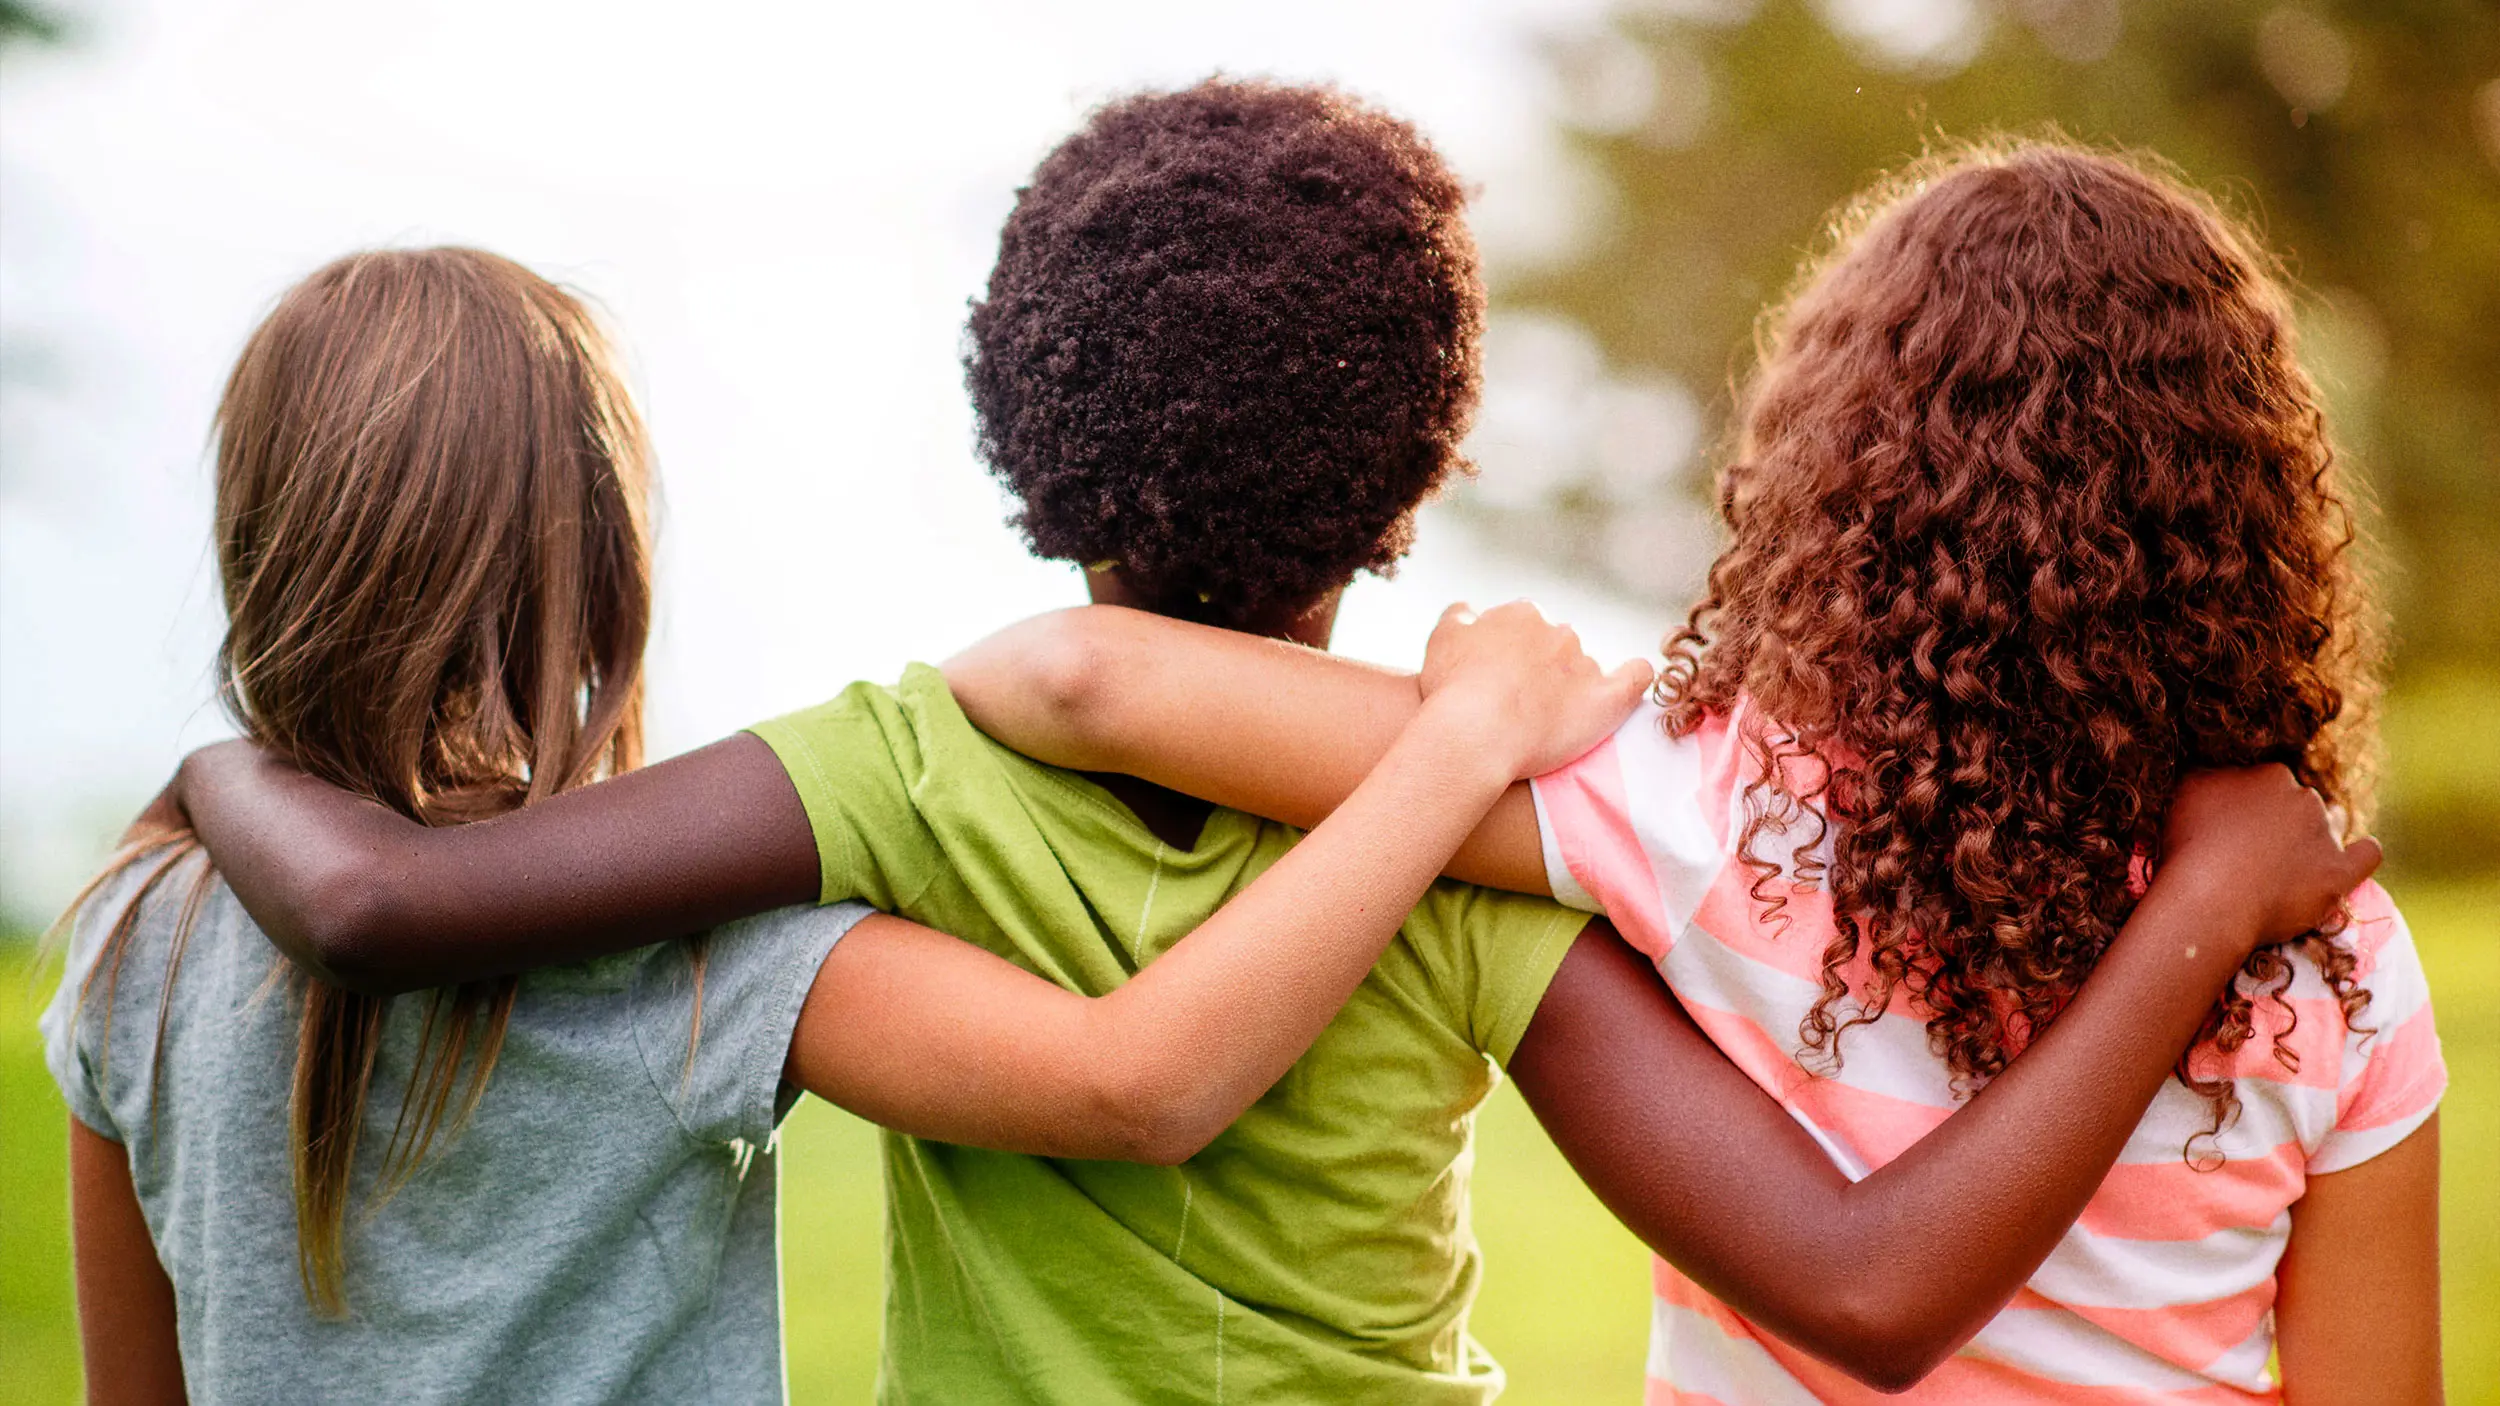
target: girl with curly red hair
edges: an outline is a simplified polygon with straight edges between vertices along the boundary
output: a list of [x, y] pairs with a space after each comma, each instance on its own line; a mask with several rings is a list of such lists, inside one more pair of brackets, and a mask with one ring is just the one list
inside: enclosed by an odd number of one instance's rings
[[[2054, 142], [1973, 147], [1921, 163], [1857, 201], [1768, 330], [1718, 498], [1730, 537], [1647, 705], [1595, 752], [1515, 793], [1487, 821], [1453, 871], [1608, 914], [1726, 1053], [1805, 1125], [1853, 1178], [1899, 1157], [2061, 1015], [2163, 865], [2163, 814], [2190, 771], [2272, 765], [2350, 816], [2367, 814], [2372, 645], [2351, 557], [2352, 521], [2272, 264], [2249, 234], [2181, 182], [2134, 160]], [[1953, 1401], [2431, 1399], [2438, 1393], [2435, 1111], [2446, 1080], [2419, 960], [2387, 893], [2364, 883], [2335, 924], [2251, 955], [2095, 1197], [2020, 1293], [1914, 1394]], [[991, 734], [1054, 762], [1117, 770], [1305, 824], [1321, 817], [1414, 705], [1410, 686], [1290, 650], [1099, 609], [1028, 628], [949, 668], [965, 710]], [[1658, 1262], [1650, 1400], [1811, 1403], [1868, 1393]]]

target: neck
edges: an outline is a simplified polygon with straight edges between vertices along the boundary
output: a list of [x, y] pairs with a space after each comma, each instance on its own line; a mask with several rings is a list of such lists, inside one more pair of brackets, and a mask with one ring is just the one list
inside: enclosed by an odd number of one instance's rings
[[[1284, 640], [1324, 651], [1329, 648], [1344, 588], [1338, 587], [1302, 609], [1253, 620], [1237, 627], [1241, 632]], [[1086, 571], [1085, 580], [1090, 602], [1160, 613], [1117, 567]]]

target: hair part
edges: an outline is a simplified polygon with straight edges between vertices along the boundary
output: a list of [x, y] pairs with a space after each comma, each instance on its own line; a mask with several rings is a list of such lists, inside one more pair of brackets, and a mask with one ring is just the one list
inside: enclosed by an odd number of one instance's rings
[[[325, 266], [288, 292], [245, 345], [217, 412], [216, 549], [229, 627], [216, 658], [221, 698], [243, 734], [323, 780], [433, 826], [487, 818], [640, 763], [642, 662], [651, 616], [648, 444], [605, 339], [580, 301], [514, 262], [472, 249], [441, 248], [357, 253]], [[343, 1314], [345, 1212], [389, 1003], [304, 979], [290, 1111], [301, 1276], [317, 1312]], [[386, 1199], [482, 1097], [512, 1010], [516, 982], [508, 979], [434, 991], [378, 1180]], [[187, 830], [149, 837], [127, 850], [73, 903], [153, 855], [155, 863], [117, 918], [98, 968], [114, 984], [141, 905], [199, 845]], [[179, 919], [159, 1006], [158, 1059], [175, 969], [212, 871], [202, 860]]]
[[1484, 295], [1459, 183], [1415, 128], [1331, 88], [1213, 79], [1181, 91], [1138, 94], [1103, 107], [1043, 161], [1006, 221], [989, 287], [970, 315], [965, 363], [981, 456], [1020, 502], [1015, 519], [1037, 556], [1112, 566], [1160, 612], [1226, 626], [1250, 626], [1295, 616], [1363, 571], [1388, 572], [1410, 545], [1412, 510], [1464, 464], [1459, 448], [1477, 401]]
[[[2352, 561], [2355, 530], [2313, 385], [2295, 359], [2289, 301], [2263, 246], [2211, 201], [2149, 160], [2052, 141], [1998, 141], [1932, 155], [1859, 199], [1836, 225], [1830, 249], [1765, 325], [1758, 366], [1741, 394], [1741, 441], [1719, 480], [1719, 509], [1731, 534], [1686, 625], [1669, 638], [1660, 695], [1675, 733], [1751, 698], [1768, 724], [1749, 741], [1765, 775], [1749, 795], [1740, 851], [1765, 902], [1783, 866], [1756, 854], [1762, 836], [1802, 825], [1830, 840], [1828, 863], [1800, 858], [1788, 878], [1830, 888], [1841, 931], [1823, 956], [1822, 996], [1799, 1031], [1805, 1048], [1837, 1063], [1841, 1036], [1906, 991], [1927, 1014], [1931, 1041], [1961, 1080], [1989, 1079], [2072, 998], [2134, 906], [2173, 788], [2189, 770], [2279, 761], [2359, 820], [2369, 811], [2376, 635]], [[2229, 1116], [2230, 1083], [2197, 1076], [2202, 1050], [2229, 1055], [2254, 1035], [2253, 1000], [2279, 1001], [2293, 974], [2284, 949], [2255, 952], [2178, 1072]], [[2349, 947], [2319, 933], [2304, 940], [2351, 1021], [2365, 1004]]]

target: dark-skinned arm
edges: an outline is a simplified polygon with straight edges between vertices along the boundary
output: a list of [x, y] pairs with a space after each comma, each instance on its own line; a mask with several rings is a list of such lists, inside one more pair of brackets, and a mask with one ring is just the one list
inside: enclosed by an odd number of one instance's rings
[[276, 754], [246, 742], [221, 743], [193, 753], [172, 788], [221, 873], [255, 921], [290, 958], [334, 985], [384, 996], [623, 951], [819, 897], [820, 871], [814, 836], [797, 792], [769, 746], [745, 734], [498, 818], [434, 829], [302, 773]]
[[1562, 1152], [1601, 1200], [1652, 1249], [1753, 1322], [1874, 1387], [1896, 1391], [1915, 1383], [1983, 1327], [2048, 1255], [2099, 1186], [2226, 982], [2257, 944], [2291, 937], [2326, 919], [2379, 862], [2374, 843], [2341, 844], [2317, 799], [2277, 766], [2194, 777], [2172, 806], [2163, 871], [2074, 1001], [2007, 1071], [1905, 1153], [1853, 1184], [1755, 1083], [1721, 1056], [1643, 959], [1600, 921], [1568, 954], [1509, 1067], [1521, 1091]]

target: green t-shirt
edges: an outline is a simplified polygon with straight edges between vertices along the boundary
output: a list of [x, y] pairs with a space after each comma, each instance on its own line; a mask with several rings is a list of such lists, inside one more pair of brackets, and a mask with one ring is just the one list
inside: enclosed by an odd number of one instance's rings
[[[886, 1134], [888, 1277], [880, 1396], [885, 1402], [1059, 1401], [1483, 1403], [1500, 1391], [1501, 1371], [1466, 1330], [1481, 1271], [1468, 1213], [1474, 1120], [1585, 917], [1543, 901], [1443, 881], [1431, 890], [1339, 1016], [1283, 1080], [1183, 1167], [1043, 1159]], [[1073, 991], [1107, 993], [1191, 931], [1289, 849], [1299, 832], [1234, 811], [1216, 810], [1193, 850], [1171, 849], [1099, 786], [1005, 749], [969, 725], [934, 669], [914, 665], [894, 689], [856, 684], [830, 703], [758, 726], [794, 781], [816, 832], [826, 901], [855, 897], [978, 943]]]

